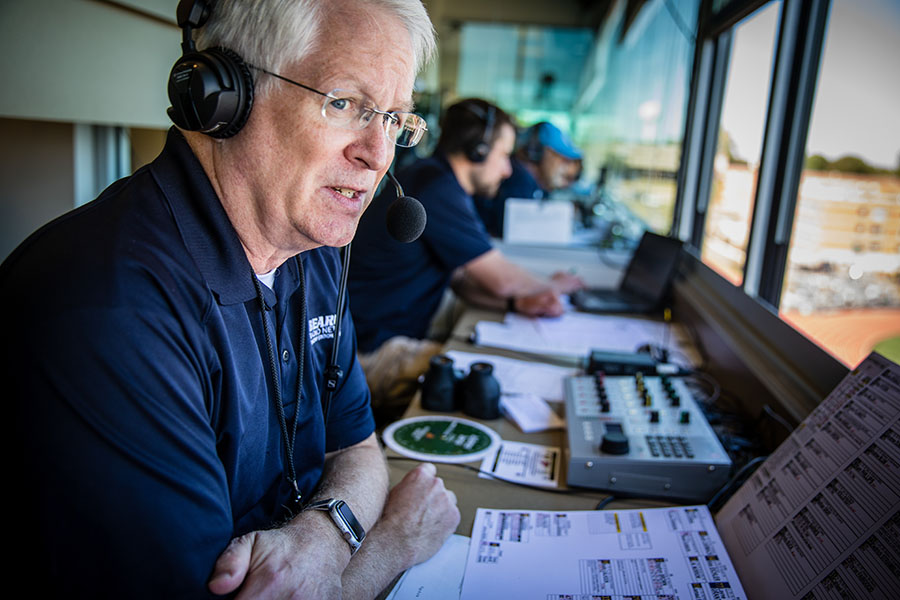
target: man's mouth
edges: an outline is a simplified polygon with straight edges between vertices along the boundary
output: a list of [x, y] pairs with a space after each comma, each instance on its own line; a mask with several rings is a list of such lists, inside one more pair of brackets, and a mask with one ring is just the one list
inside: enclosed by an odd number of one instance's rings
[[346, 197], [350, 199], [356, 198], [360, 194], [355, 190], [346, 188], [338, 187], [332, 187], [333, 190]]

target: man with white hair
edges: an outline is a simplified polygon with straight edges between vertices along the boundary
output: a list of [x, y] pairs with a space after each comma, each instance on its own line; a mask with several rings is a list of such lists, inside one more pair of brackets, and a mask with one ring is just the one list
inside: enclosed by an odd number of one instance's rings
[[[130, 598], [198, 597], [238, 592], [238, 597], [360, 598], [376, 596], [400, 571], [433, 555], [460, 520], [453, 493], [446, 490], [431, 464], [417, 467], [389, 492], [385, 461], [375, 435], [365, 378], [356, 359], [355, 336], [348, 311], [338, 305], [340, 246], [348, 244], [398, 146], [415, 145], [426, 125], [411, 111], [414, 76], [434, 51], [433, 29], [420, 0], [182, 0], [177, 10], [184, 51], [168, 82], [174, 127], [159, 158], [130, 177], [112, 184], [97, 200], [54, 221], [31, 236], [0, 267], [4, 337], [17, 352], [6, 363], [18, 469], [13, 474], [15, 515], [32, 529], [22, 540], [14, 572], [49, 595]], [[336, 343], [337, 366], [329, 358]]]

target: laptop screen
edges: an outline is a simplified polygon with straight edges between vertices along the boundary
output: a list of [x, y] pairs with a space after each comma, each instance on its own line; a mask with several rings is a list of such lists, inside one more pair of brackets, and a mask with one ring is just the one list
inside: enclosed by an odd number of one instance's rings
[[654, 302], [659, 302], [663, 296], [678, 264], [682, 242], [680, 240], [645, 231], [635, 252], [626, 270], [620, 289], [647, 299]]

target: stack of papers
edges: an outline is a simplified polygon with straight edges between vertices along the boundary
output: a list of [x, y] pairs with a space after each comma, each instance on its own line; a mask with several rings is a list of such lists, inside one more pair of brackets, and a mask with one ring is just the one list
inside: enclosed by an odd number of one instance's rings
[[493, 374], [497, 378], [503, 394], [532, 394], [551, 402], [562, 402], [564, 398], [564, 378], [576, 374], [575, 369], [491, 355], [456, 351], [450, 351], [445, 354], [454, 361], [454, 367], [467, 371], [474, 362], [488, 362], [494, 366]]
[[557, 318], [531, 318], [508, 312], [503, 323], [481, 321], [475, 325], [476, 344], [531, 353], [582, 357], [586, 357], [592, 349], [622, 352], [633, 352], [642, 344], [665, 345], [668, 324], [646, 320], [626, 317], [568, 312]]

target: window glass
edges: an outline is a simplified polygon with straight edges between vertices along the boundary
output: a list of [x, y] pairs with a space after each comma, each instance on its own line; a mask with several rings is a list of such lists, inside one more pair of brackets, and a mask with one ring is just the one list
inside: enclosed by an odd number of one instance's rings
[[551, 121], [571, 136], [584, 155], [580, 179], [574, 187], [556, 192], [556, 196], [575, 202], [580, 223], [593, 233], [582, 240], [616, 248], [635, 244], [646, 228], [665, 234], [671, 227], [695, 40], [695, 32], [700, 0], [645, 2], [634, 14], [627, 0], [613, 0], [598, 30], [475, 23], [464, 24], [461, 29], [457, 97], [481, 96], [495, 101], [515, 116], [522, 127], [544, 120]]
[[782, 2], [772, 2], [736, 25], [734, 31], [713, 170], [713, 177], [704, 228], [701, 255], [703, 261], [736, 286], [742, 283], [765, 126], [776, 36]]
[[646, 229], [665, 234], [671, 229], [693, 57], [699, 0], [686, 0], [678, 2], [646, 2], [633, 20], [627, 17], [627, 1], [619, 0], [613, 6], [600, 31], [586, 68], [574, 114], [576, 139], [585, 150], [584, 180], [592, 185], [592, 212], [604, 234], [600, 244], [613, 247], [632, 244]]
[[477, 23], [465, 23], [460, 32], [460, 50], [457, 94], [460, 98], [474, 96], [490, 99], [506, 110], [522, 118], [521, 113], [556, 116], [567, 114], [574, 104], [582, 72], [595, 35], [589, 28], [563, 28]]
[[801, 178], [780, 306], [781, 316], [848, 366], [855, 367], [877, 344], [900, 346], [900, 80], [895, 62], [900, 53], [900, 4], [893, 0], [833, 0], [807, 141], [805, 168]]

